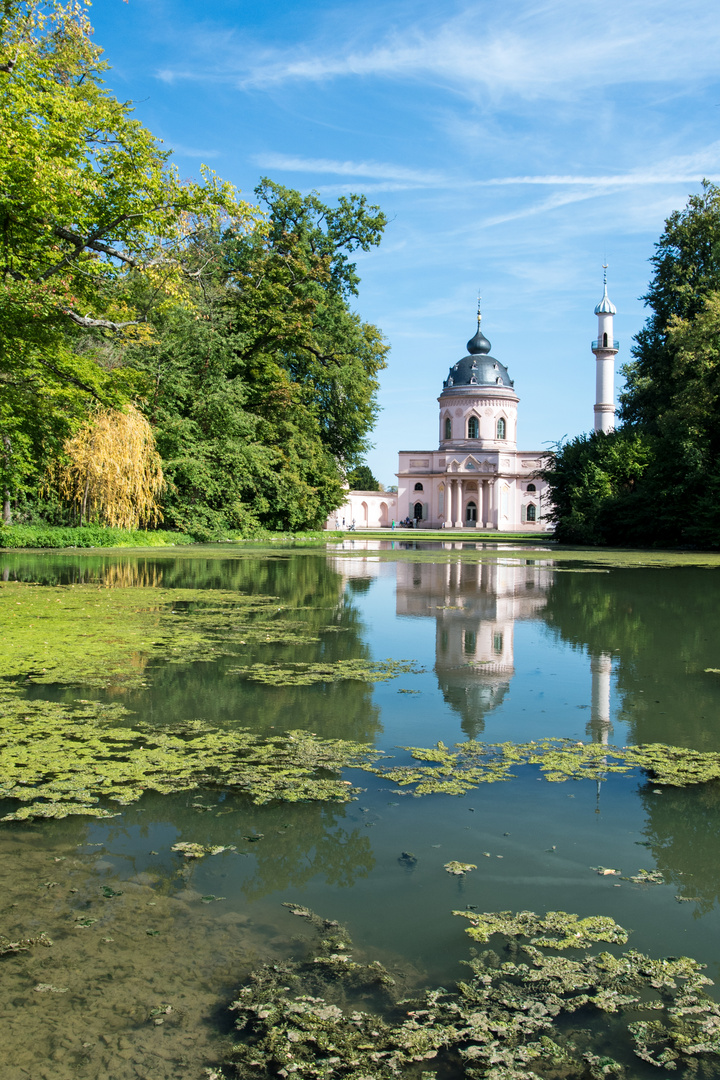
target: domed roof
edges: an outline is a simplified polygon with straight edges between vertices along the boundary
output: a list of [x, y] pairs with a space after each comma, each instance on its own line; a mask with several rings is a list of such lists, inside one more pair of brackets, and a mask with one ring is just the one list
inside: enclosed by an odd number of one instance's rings
[[515, 384], [510, 378], [506, 367], [491, 356], [474, 354], [466, 356], [451, 367], [447, 379], [443, 384], [444, 389], [478, 385], [483, 386], [500, 385], [511, 388]]
[[511, 388], [515, 385], [510, 378], [506, 367], [490, 355], [491, 343], [483, 334], [480, 328], [481, 315], [478, 310], [478, 328], [476, 334], [467, 344], [468, 354], [450, 368], [448, 377], [443, 384], [443, 389], [471, 386], [503, 386]]

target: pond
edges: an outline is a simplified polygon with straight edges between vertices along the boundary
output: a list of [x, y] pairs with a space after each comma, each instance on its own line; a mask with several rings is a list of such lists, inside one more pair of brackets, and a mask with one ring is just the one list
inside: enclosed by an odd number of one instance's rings
[[[554, 911], [610, 917], [631, 933], [628, 947], [654, 957], [693, 956], [720, 982], [720, 781], [673, 787], [638, 767], [613, 772], [612, 748], [657, 743], [710, 754], [720, 752], [720, 557], [579, 551], [486, 542], [374, 541], [357, 537], [338, 545], [209, 547], [157, 552], [0, 553], [0, 660], [4, 680], [0, 823], [3, 941], [32, 943], [2, 955], [3, 995], [0, 1049], [6, 1080], [211, 1077], [238, 1041], [228, 1007], [253, 968], [297, 959], [309, 947], [315, 925], [282, 905], [306, 909], [345, 925], [363, 963], [381, 962], [407, 995], [467, 979], [468, 921], [452, 912]], [[434, 748], [440, 740], [451, 754], [457, 744], [511, 744], [526, 748], [503, 779], [417, 794], [419, 783], [457, 776], [456, 759], [440, 777], [437, 754], [413, 757], [408, 748]], [[596, 745], [591, 775], [562, 779], [530, 757], [549, 738], [569, 741], [548, 748]], [[629, 1075], [671, 1075], [636, 1059]], [[287, 755], [286, 731], [313, 733], [292, 738], [303, 768]], [[714, 1057], [703, 1055], [701, 1075], [720, 1076]], [[240, 777], [237, 753], [252, 761]], [[457, 1063], [438, 1075], [466, 1075]], [[446, 869], [452, 863], [474, 865], [464, 873]]]

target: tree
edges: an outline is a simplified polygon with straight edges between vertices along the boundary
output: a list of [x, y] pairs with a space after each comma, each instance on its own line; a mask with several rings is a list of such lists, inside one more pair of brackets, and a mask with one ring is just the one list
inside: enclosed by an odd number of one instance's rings
[[382, 490], [381, 486], [372, 473], [369, 467], [365, 464], [362, 464], [349, 471], [346, 478], [350, 489], [369, 491], [377, 491]]
[[[127, 383], [127, 371], [99, 363], [102, 338], [136, 339], [147, 333], [150, 309], [164, 299], [187, 295], [184, 258], [198, 228], [232, 219], [238, 232], [256, 219], [248, 205], [239, 202], [233, 188], [205, 171], [202, 183], [182, 183], [160, 143], [132, 115], [131, 103], [117, 101], [100, 79], [107, 66], [92, 41], [85, 0], [2, 0], [0, 7], [0, 111], [3, 135], [0, 145], [0, 378], [14, 405], [1, 414], [3, 447], [2, 480], [7, 499], [38, 482], [45, 466], [86, 413], [89, 405], [121, 406], [137, 388]], [[137, 305], [133, 282], [140, 275], [146, 282], [142, 305]], [[92, 334], [90, 349], [79, 343]]]
[[131, 348], [128, 360], [148, 383], [146, 411], [155, 429], [167, 481], [165, 521], [207, 537], [229, 529], [321, 527], [330, 512], [343, 502], [343, 475], [364, 450], [376, 412], [377, 373], [384, 367], [386, 349], [378, 329], [362, 322], [348, 305], [359, 280], [347, 252], [378, 242], [384, 217], [360, 197], [343, 198], [335, 208], [265, 181], [257, 190], [272, 215], [266, 231], [209, 230], [195, 239], [190, 265], [205, 269], [194, 290], [192, 309], [176, 306], [153, 315], [155, 339]]
[[377, 417], [378, 374], [386, 365], [387, 348], [377, 327], [363, 322], [349, 307], [360, 279], [349, 255], [357, 249], [366, 251], [380, 243], [386, 219], [377, 206], [369, 206], [364, 195], [341, 196], [336, 207], [325, 206], [314, 193], [308, 197], [264, 179], [254, 191], [268, 214], [268, 232], [255, 231], [235, 238], [229, 231], [223, 241], [229, 281], [234, 288], [234, 322], [238, 346], [249, 371], [250, 406], [258, 402], [267, 386], [282, 380], [284, 371], [297, 391], [299, 402], [314, 416], [323, 444], [343, 468], [355, 466], [367, 448], [367, 436]]
[[639, 432], [619, 431], [607, 434], [600, 432], [579, 436], [557, 448], [541, 474], [549, 485], [551, 506], [549, 519], [555, 523], [555, 536], [562, 542], [590, 545], [630, 543], [635, 517], [642, 516], [634, 496], [651, 460], [651, 445]]
[[635, 341], [632, 361], [622, 369], [627, 385], [621, 396], [620, 418], [627, 424], [640, 425], [653, 434], [661, 434], [663, 417], [673, 412], [672, 400], [685, 372], [675, 364], [677, 349], [671, 331], [674, 321], [691, 322], [703, 311], [705, 299], [710, 293], [720, 290], [720, 188], [704, 180], [702, 193], [690, 197], [685, 208], [669, 215], [651, 261], [655, 271], [647, 293], [643, 298], [651, 313]]
[[61, 495], [79, 509], [79, 524], [91, 519], [113, 527], [135, 529], [142, 525], [155, 525], [161, 518], [159, 497], [163, 487], [163, 474], [151, 427], [143, 415], [132, 405], [123, 412], [111, 409], [100, 411], [81, 427], [63, 446], [68, 461], [59, 470], [58, 484]]
[[582, 437], [559, 449], [547, 473], [558, 537], [574, 542], [646, 545], [720, 547], [720, 253], [720, 189], [705, 181], [701, 194], [691, 196], [685, 208], [670, 215], [652, 258], [654, 272], [645, 300], [651, 312], [633, 347], [633, 360], [625, 366], [626, 388], [621, 397], [622, 427], [610, 435]]

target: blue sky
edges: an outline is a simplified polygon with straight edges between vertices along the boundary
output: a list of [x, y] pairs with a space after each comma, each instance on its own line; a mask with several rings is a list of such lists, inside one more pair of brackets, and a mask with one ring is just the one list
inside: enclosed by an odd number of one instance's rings
[[368, 461], [381, 482], [394, 484], [397, 449], [428, 449], [437, 444], [437, 398], [450, 365], [460, 358], [474, 329], [476, 294], [483, 293], [483, 327], [496, 357], [508, 366], [519, 396], [519, 446], [531, 450], [592, 428], [595, 362], [589, 347], [598, 326], [592, 310], [602, 294], [602, 262], [609, 262], [609, 293], [618, 310], [619, 366], [647, 315], [641, 301], [651, 270], [648, 261], [667, 215], [684, 204], [704, 176], [720, 183], [720, 14], [715, 0], [566, 0], [451, 3], [305, 0], [216, 0], [206, 5], [185, 0], [97, 0], [90, 16], [112, 69], [106, 81], [120, 99], [133, 99], [138, 118], [173, 149], [182, 175], [195, 176], [204, 162], [250, 197], [261, 175], [332, 201], [347, 191], [365, 192], [390, 218], [383, 245], [357, 259], [362, 281], [356, 307], [363, 318], [380, 326], [392, 348], [380, 395], [381, 412]]

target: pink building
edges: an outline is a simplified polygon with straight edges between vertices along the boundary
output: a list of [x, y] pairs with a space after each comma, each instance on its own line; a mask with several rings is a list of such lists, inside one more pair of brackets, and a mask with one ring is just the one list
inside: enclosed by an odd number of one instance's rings
[[540, 532], [546, 531], [546, 484], [537, 476], [543, 462], [543, 452], [517, 450], [517, 411], [519, 400], [506, 367], [490, 355], [491, 344], [481, 331], [481, 315], [478, 305], [477, 332], [467, 345], [467, 354], [451, 367], [439, 398], [439, 436], [437, 449], [399, 451], [398, 494], [349, 491], [345, 505], [328, 519], [328, 528], [355, 523], [356, 528], [379, 528], [410, 517], [420, 529], [483, 529]]

